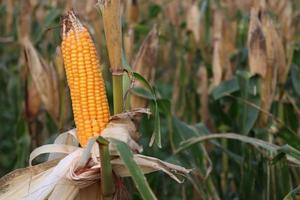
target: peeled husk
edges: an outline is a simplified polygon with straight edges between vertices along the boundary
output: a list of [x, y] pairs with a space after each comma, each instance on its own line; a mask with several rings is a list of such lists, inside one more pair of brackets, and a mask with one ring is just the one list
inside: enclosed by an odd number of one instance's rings
[[[94, 138], [90, 139], [89, 143], [86, 148], [81, 148], [77, 146], [76, 129], [73, 129], [58, 136], [54, 144], [50, 144], [42, 146], [36, 149], [31, 153], [29, 162], [30, 166], [24, 169], [18, 169], [0, 179], [0, 200], [13, 199], [26, 199], [30, 200], [41, 199], [59, 199], [63, 200], [78, 199], [95, 199], [99, 198], [101, 185], [100, 176], [101, 165], [99, 159], [99, 149]], [[100, 134], [108, 140], [119, 140], [125, 142], [132, 150], [134, 154], [133, 158], [145, 174], [160, 170], [166, 173], [177, 182], [182, 182], [177, 175], [185, 175], [192, 171], [170, 163], [165, 162], [153, 157], [145, 156], [134, 152], [141, 152], [142, 148], [138, 144], [131, 136], [137, 131], [132, 120], [138, 113], [148, 113], [148, 110], [140, 110], [135, 112], [123, 113], [112, 118], [106, 129]], [[111, 162], [113, 170], [118, 177], [125, 177], [130, 175], [127, 169], [113, 144], [109, 143], [109, 148], [112, 158]], [[34, 166], [31, 166], [33, 160], [40, 155], [46, 153], [50, 153], [48, 161]]]

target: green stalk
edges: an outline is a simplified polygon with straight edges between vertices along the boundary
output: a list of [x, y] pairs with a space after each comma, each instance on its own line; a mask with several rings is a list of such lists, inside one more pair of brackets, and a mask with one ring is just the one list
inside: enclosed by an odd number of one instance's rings
[[[112, 75], [113, 87], [113, 94], [114, 114], [122, 113], [123, 109], [123, 78], [122, 55], [122, 40], [121, 17], [120, 0], [98, 0], [98, 5], [102, 14], [105, 35], [109, 58]], [[101, 154], [101, 167], [102, 171], [101, 175], [102, 181], [102, 195], [103, 199], [108, 200], [113, 199], [114, 189], [114, 185], [112, 177], [112, 171], [108, 146], [104, 146], [99, 143], [99, 146]]]
[[99, 146], [100, 155], [101, 169], [101, 183], [102, 199], [105, 200], [112, 200], [114, 196], [115, 190], [114, 183], [112, 177], [112, 167], [110, 161], [109, 146], [109, 142], [102, 137], [100, 135], [97, 139], [97, 142]]
[[122, 113], [123, 109], [123, 76], [121, 75], [114, 75], [112, 76], [113, 86], [113, 100], [114, 110], [114, 114]]

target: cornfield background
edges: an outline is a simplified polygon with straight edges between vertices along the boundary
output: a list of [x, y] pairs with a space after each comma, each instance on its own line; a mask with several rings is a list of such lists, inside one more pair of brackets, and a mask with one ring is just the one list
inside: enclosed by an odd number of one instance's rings
[[[154, 116], [142, 118], [139, 128], [141, 135], [139, 141], [144, 147], [143, 154], [154, 156], [163, 160], [194, 169], [183, 184], [178, 184], [159, 171], [146, 176], [152, 189], [159, 199], [291, 199], [299, 197], [300, 172], [299, 168], [300, 158], [300, 7], [299, 0], [151, 0], [122, 0], [122, 21], [124, 54], [123, 65], [138, 72], [152, 84], [156, 94], [160, 123]], [[36, 147], [52, 142], [59, 133], [74, 127], [69, 93], [60, 50], [61, 36], [60, 18], [66, 10], [73, 9], [93, 36], [103, 66], [107, 92], [110, 104], [112, 104], [112, 89], [102, 20], [93, 0], [82, 1], [40, 0], [0, 0], [0, 177], [15, 169], [27, 166], [30, 152]], [[130, 98], [126, 98], [126, 109], [146, 106], [155, 107], [153, 96], [139, 83], [132, 89], [130, 79], [124, 74], [124, 91], [130, 90]], [[154, 127], [160, 127], [162, 148], [156, 146], [148, 147]], [[125, 178], [124, 184], [132, 199], [141, 199], [130, 178]], [[35, 52], [35, 60], [28, 56], [28, 51]], [[214, 133], [219, 134], [219, 139], [209, 138]], [[293, 155], [294, 163], [287, 158]], [[276, 152], [272, 150], [273, 146], [268, 144], [276, 145]], [[237, 133], [229, 136], [221, 133]], [[206, 143], [200, 142], [201, 137]]]

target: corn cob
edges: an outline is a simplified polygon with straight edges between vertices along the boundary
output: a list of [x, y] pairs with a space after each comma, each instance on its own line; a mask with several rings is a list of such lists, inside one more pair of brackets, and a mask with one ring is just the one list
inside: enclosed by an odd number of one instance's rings
[[71, 10], [63, 19], [63, 32], [62, 51], [66, 73], [71, 95], [72, 105], [76, 128], [77, 128], [77, 136], [81, 145], [85, 146], [89, 138], [100, 134], [108, 122], [109, 118], [109, 111], [104, 82], [100, 69], [100, 66], [95, 46], [91, 37], [87, 30], [76, 17]]

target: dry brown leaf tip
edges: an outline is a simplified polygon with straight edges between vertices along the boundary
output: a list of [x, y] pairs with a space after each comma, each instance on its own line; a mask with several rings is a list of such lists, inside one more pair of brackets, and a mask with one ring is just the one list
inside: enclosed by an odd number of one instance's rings
[[266, 73], [267, 63], [267, 49], [266, 38], [263, 30], [262, 21], [261, 23], [262, 13], [258, 9], [254, 8], [252, 8], [250, 16], [250, 22], [248, 36], [249, 59], [249, 63], [250, 69], [251, 74], [258, 74], [262, 76], [263, 77], [265, 77]]

